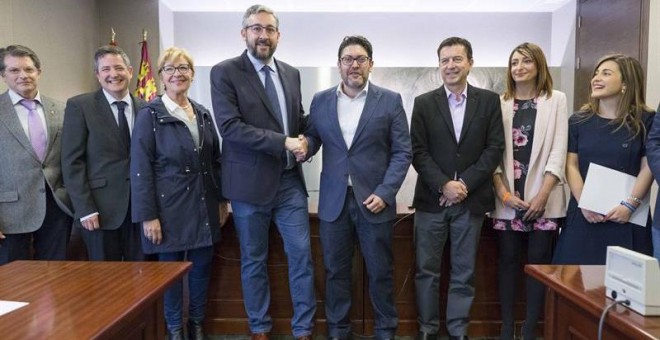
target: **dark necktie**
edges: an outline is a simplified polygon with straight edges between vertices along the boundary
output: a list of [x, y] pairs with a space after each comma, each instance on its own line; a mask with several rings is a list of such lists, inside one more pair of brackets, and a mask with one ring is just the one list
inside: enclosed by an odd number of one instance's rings
[[271, 69], [267, 64], [261, 68], [265, 75], [265, 91], [275, 113], [281, 125], [284, 129], [283, 119], [279, 101], [277, 93], [271, 74]]
[[43, 161], [46, 151], [47, 142], [45, 129], [37, 111], [37, 100], [30, 100], [24, 99], [19, 102], [23, 106], [28, 110], [28, 132], [31, 144], [39, 160]]
[[130, 135], [129, 128], [125, 113], [125, 109], [127, 105], [127, 103], [123, 101], [116, 101], [115, 104], [118, 110], [118, 124], [120, 131], [121, 137], [125, 143], [126, 147], [130, 146]]
[[[271, 69], [268, 65], [264, 65], [261, 70], [265, 73], [265, 91], [269, 100], [278, 119], [282, 127], [284, 132], [286, 133], [287, 129], [284, 124], [288, 120], [284, 117], [284, 113], [281, 110], [279, 101], [275, 85], [272, 79], [271, 73]], [[286, 151], [284, 156], [285, 160], [285, 169], [291, 169], [295, 164], [295, 159], [291, 152]]]

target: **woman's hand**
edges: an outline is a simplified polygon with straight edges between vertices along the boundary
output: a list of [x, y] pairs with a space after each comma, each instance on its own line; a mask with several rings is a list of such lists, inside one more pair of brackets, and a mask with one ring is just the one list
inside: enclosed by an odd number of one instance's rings
[[228, 207], [228, 203], [225, 201], [219, 203], [219, 221], [220, 227], [224, 226], [228, 219], [229, 215]]
[[513, 195], [510, 195], [505, 204], [511, 208], [518, 210], [525, 210], [529, 209], [529, 203], [525, 202], [515, 195], [511, 194]]
[[529, 221], [534, 220], [543, 216], [546, 207], [548, 196], [540, 193], [534, 197], [530, 200], [528, 209], [523, 218], [524, 221]]
[[162, 234], [161, 225], [159, 219], [154, 219], [147, 221], [143, 221], [143, 229], [145, 237], [153, 243], [157, 245], [161, 244], [162, 238]]
[[609, 211], [605, 217], [605, 220], [610, 221], [617, 223], [623, 224], [628, 222], [632, 214], [632, 211], [623, 205], [618, 205]]
[[[605, 220], [604, 216], [595, 212], [585, 209], [581, 209], [581, 211], [586, 220], [590, 223], [599, 223], [604, 221]], [[628, 209], [626, 208], [624, 207], [624, 209]]]

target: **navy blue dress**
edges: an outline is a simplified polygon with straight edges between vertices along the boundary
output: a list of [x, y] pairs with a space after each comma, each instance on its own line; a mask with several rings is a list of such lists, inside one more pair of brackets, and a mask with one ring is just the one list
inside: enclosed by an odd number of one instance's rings
[[[648, 113], [641, 118], [647, 130], [632, 139], [628, 129], [624, 127], [616, 130], [617, 125], [609, 124], [610, 120], [595, 115], [588, 119], [583, 121], [574, 114], [569, 119], [569, 130], [568, 153], [578, 153], [578, 159], [580, 174], [585, 180], [590, 162], [635, 176], [639, 173], [641, 160], [646, 154], [646, 136], [652, 125], [654, 113]], [[553, 264], [573, 264], [604, 265], [606, 260], [606, 246], [620, 246], [650, 255], [652, 254], [651, 231], [651, 220], [649, 216], [646, 228], [629, 223], [623, 224], [608, 222], [590, 224], [583, 215], [574, 196], [572, 196], [567, 210], [566, 225], [560, 234], [553, 260]]]

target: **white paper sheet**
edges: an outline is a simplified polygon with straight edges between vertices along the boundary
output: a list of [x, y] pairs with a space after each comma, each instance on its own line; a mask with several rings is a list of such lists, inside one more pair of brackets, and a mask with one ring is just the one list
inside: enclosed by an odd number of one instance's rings
[[26, 302], [21, 302], [11, 301], [0, 300], [0, 316], [1, 316], [19, 308], [20, 308], [25, 306], [29, 304]]
[[[588, 171], [578, 206], [604, 215], [608, 213], [612, 208], [620, 204], [620, 202], [630, 196], [636, 177], [594, 163], [590, 163]], [[649, 210], [649, 193], [642, 199], [642, 203], [631, 216], [630, 222], [645, 227], [647, 221]]]

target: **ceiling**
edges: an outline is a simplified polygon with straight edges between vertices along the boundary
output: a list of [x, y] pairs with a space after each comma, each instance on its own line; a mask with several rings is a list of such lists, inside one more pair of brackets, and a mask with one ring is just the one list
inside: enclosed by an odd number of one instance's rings
[[[284, 0], [274, 1], [270, 3], [266, 1], [260, 3], [272, 8], [277, 12], [483, 12], [552, 12], [576, 0], [358, 0]], [[158, 0], [174, 12], [206, 12], [210, 11], [223, 12], [242, 12], [250, 6], [258, 2], [258, 0]]]

